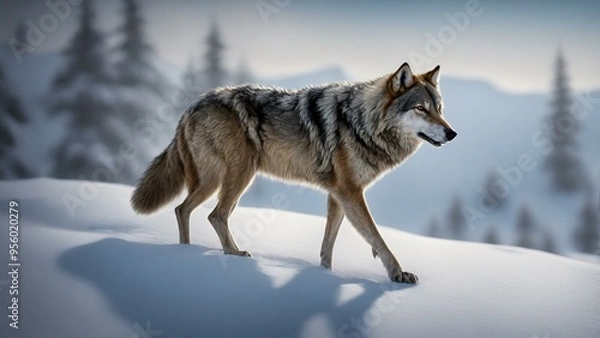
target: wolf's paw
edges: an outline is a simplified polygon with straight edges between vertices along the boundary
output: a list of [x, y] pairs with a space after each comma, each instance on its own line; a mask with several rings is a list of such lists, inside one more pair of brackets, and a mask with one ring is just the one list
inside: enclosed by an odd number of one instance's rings
[[414, 274], [409, 272], [402, 271], [398, 271], [400, 272], [395, 273], [391, 276], [391, 280], [394, 282], [401, 283], [413, 284], [417, 284], [419, 281], [418, 277]]
[[246, 257], [252, 257], [252, 256], [248, 251], [242, 250], [238, 250], [234, 251], [225, 251], [225, 254], [227, 254], [239, 256]]
[[332, 267], [332, 263], [331, 259], [326, 259], [322, 258], [321, 261], [321, 266], [329, 270], [333, 270]]
[[242, 250], [238, 252], [237, 255], [245, 257], [252, 257], [252, 256], [248, 251]]

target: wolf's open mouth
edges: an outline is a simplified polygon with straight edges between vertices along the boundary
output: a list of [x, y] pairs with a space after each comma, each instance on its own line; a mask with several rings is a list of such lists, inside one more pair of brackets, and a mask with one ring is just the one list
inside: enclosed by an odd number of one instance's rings
[[443, 143], [434, 140], [425, 134], [421, 132], [420, 132], [416, 135], [418, 136], [424, 140], [437, 147], [441, 146], [442, 144]]

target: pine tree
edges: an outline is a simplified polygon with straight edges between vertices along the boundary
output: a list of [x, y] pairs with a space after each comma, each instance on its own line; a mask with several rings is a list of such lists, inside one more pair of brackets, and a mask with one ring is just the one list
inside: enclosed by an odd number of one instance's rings
[[[213, 22], [207, 35], [204, 42], [205, 50], [202, 61], [195, 57], [190, 58], [182, 75], [181, 81], [187, 91], [191, 93], [198, 93], [207, 90], [225, 85], [230, 83], [228, 74], [223, 65], [223, 55], [224, 45], [222, 41], [219, 29], [217, 23]], [[233, 80], [239, 80], [240, 74], [236, 74], [238, 78]], [[249, 74], [243, 74], [244, 77]]]
[[116, 65], [118, 83], [130, 86], [141, 86], [152, 89], [162, 96], [164, 89], [162, 85], [165, 81], [152, 64], [151, 57], [153, 53], [153, 49], [147, 41], [144, 31], [144, 21], [140, 13], [138, 2], [135, 0], [123, 0], [124, 5], [123, 10], [124, 22], [118, 31], [122, 34], [123, 38], [117, 49], [120, 54], [121, 58]]
[[503, 190], [507, 188], [501, 184], [504, 182], [496, 170], [494, 170], [489, 172], [486, 178], [483, 188], [487, 198], [483, 200], [488, 204], [484, 206], [494, 210], [500, 208], [506, 205], [508, 192]]
[[514, 245], [526, 248], [535, 249], [537, 248], [535, 235], [536, 235], [537, 226], [530, 208], [526, 205], [523, 205], [519, 213], [516, 230], [517, 232], [517, 238]]
[[598, 206], [591, 194], [586, 199], [580, 213], [579, 219], [579, 224], [574, 233], [574, 239], [575, 247], [581, 252], [594, 254], [599, 251], [600, 239], [600, 218]]
[[206, 51], [204, 56], [205, 62], [205, 67], [206, 84], [209, 89], [218, 87], [224, 85], [226, 81], [226, 73], [222, 64], [223, 62], [223, 56], [222, 56], [224, 45], [221, 39], [219, 28], [215, 22], [213, 22], [206, 40]]
[[556, 63], [556, 77], [554, 81], [554, 86], [553, 97], [551, 102], [552, 112], [550, 116], [550, 126], [548, 132], [548, 136], [551, 141], [552, 146], [552, 150], [546, 157], [546, 166], [550, 172], [552, 185], [557, 191], [568, 192], [579, 190], [585, 186], [585, 174], [581, 160], [579, 156], [576, 138], [580, 127], [578, 122], [571, 112], [572, 101], [566, 69], [566, 64], [562, 52], [559, 51]]
[[18, 159], [14, 150], [17, 145], [16, 136], [12, 128], [23, 125], [28, 120], [18, 99], [10, 90], [10, 86], [6, 82], [3, 71], [0, 67], [0, 157], [2, 160], [0, 163], [0, 179], [21, 178], [32, 176], [30, 172], [22, 162]]
[[462, 201], [459, 196], [455, 196], [452, 201], [450, 208], [448, 212], [447, 219], [449, 227], [449, 232], [454, 239], [465, 239], [466, 232], [467, 228], [467, 220], [463, 211], [464, 206]]
[[105, 56], [105, 44], [104, 37], [94, 28], [95, 14], [92, 7], [92, 0], [83, 0], [81, 5], [80, 24], [79, 28], [71, 42], [64, 53], [68, 63], [67, 67], [55, 78], [54, 85], [60, 88], [63, 88], [73, 84], [74, 81], [83, 75], [94, 81], [103, 82], [110, 82], [110, 77], [107, 70], [107, 62]]
[[501, 244], [501, 242], [497, 233], [495, 225], [489, 225], [489, 226], [486, 232], [483, 237], [482, 241], [485, 243], [494, 244]]
[[[122, 143], [135, 150], [135, 154], [129, 157], [122, 166], [115, 180], [124, 183], [134, 183], [137, 177], [141, 175], [143, 168], [152, 158], [151, 149], [163, 146], [170, 140], [179, 116], [158, 116], [158, 107], [164, 107], [168, 101], [169, 83], [153, 64], [152, 59], [154, 55], [153, 49], [146, 39], [144, 28], [144, 23], [137, 0], [123, 0], [123, 23], [118, 31], [121, 35], [121, 40], [115, 49], [120, 57], [114, 68], [117, 70], [114, 90], [126, 95], [119, 95], [113, 102], [115, 115], [121, 123], [121, 131], [118, 137]], [[147, 121], [152, 119], [158, 120], [166, 126], [162, 128], [152, 127]]]
[[430, 237], [441, 238], [442, 238], [442, 230], [439, 223], [438, 219], [434, 217], [430, 221], [429, 225], [427, 229], [426, 235]]
[[87, 180], [96, 169], [103, 167], [101, 160], [102, 156], [108, 156], [112, 149], [116, 149], [121, 145], [121, 141], [115, 135], [115, 117], [110, 115], [113, 111], [111, 104], [113, 100], [111, 89], [111, 80], [107, 68], [104, 38], [93, 26], [95, 17], [91, 0], [84, 0], [80, 7], [79, 27], [64, 53], [66, 63], [62, 71], [56, 75], [50, 96], [52, 115], [65, 117], [69, 121], [67, 131], [63, 138], [54, 151], [55, 164], [53, 176], [63, 178], [81, 178], [82, 174]]

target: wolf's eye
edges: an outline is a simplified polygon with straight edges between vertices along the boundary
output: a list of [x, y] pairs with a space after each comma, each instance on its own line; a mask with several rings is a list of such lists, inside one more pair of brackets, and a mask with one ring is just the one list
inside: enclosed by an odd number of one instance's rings
[[426, 111], [425, 107], [421, 105], [417, 106], [414, 108], [416, 109], [420, 112], [425, 113]]

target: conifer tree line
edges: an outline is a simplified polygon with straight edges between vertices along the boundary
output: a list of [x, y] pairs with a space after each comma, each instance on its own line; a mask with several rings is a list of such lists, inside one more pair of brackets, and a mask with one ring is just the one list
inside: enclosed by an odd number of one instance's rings
[[81, 3], [79, 17], [79, 27], [63, 53], [66, 62], [56, 75], [48, 96], [51, 107], [50, 113], [67, 121], [67, 130], [52, 154], [56, 162], [51, 176], [62, 178], [71, 178], [124, 183], [133, 183], [143, 169], [143, 165], [151, 159], [153, 146], [161, 141], [155, 133], [152, 137], [143, 133], [146, 129], [141, 126], [156, 113], [156, 106], [167, 98], [167, 82], [153, 66], [151, 60], [154, 54], [143, 31], [144, 25], [137, 0], [122, 0], [122, 21], [117, 31], [119, 43], [113, 50], [106, 46], [106, 35], [98, 29], [93, 0], [86, 0]]
[[[60, 178], [77, 179], [133, 184], [140, 176], [147, 164], [172, 137], [176, 125], [185, 108], [200, 92], [221, 85], [252, 81], [251, 73], [243, 61], [237, 72], [230, 72], [225, 68], [224, 53], [226, 47], [217, 24], [213, 21], [202, 46], [204, 57], [193, 61], [194, 66], [186, 71], [182, 80], [182, 87], [170, 81], [157, 69], [156, 55], [145, 33], [145, 23], [142, 11], [143, 2], [136, 0], [121, 0], [119, 16], [120, 22], [115, 32], [103, 30], [96, 16], [96, 8], [100, 1], [83, 0], [79, 6], [73, 8], [77, 23], [76, 31], [62, 51], [62, 64], [55, 74], [44, 101], [48, 105], [48, 118], [64, 121], [64, 130], [56, 130], [62, 137], [52, 150], [52, 163], [50, 172], [36, 172], [36, 168], [29, 168], [13, 149], [17, 148], [18, 136], [28, 121], [28, 113], [20, 106], [20, 99], [10, 91], [10, 85], [0, 69], [0, 136], [0, 153], [4, 160], [0, 166], [0, 179], [21, 178], [44, 175]], [[28, 28], [20, 21], [14, 32], [13, 46], [26, 48]], [[106, 41], [110, 38], [116, 41], [115, 47], [109, 47]], [[180, 93], [176, 100], [175, 93]]]

